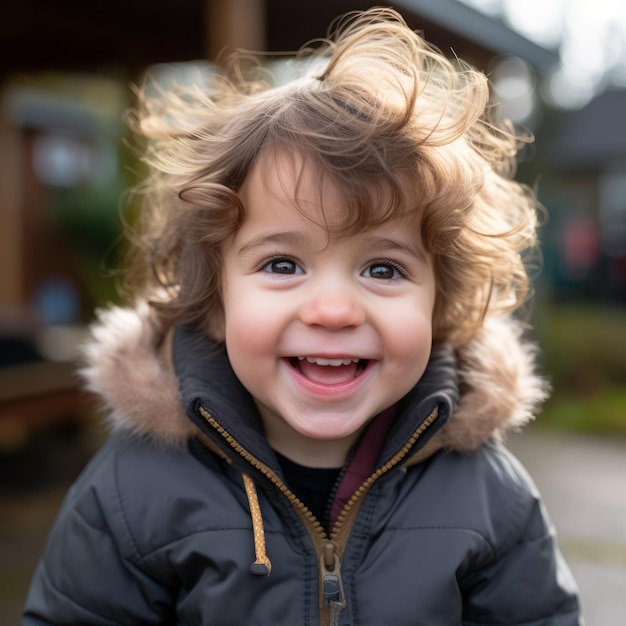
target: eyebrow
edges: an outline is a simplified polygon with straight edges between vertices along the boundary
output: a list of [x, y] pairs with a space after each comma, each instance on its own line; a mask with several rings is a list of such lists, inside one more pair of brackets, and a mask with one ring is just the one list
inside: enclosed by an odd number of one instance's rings
[[427, 256], [421, 247], [416, 242], [404, 240], [398, 240], [383, 236], [379, 236], [375, 234], [366, 235], [366, 241], [373, 247], [380, 247], [403, 251], [411, 255], [424, 262], [428, 262]]
[[273, 244], [281, 244], [302, 245], [308, 238], [305, 234], [295, 231], [282, 231], [277, 233], [262, 234], [262, 233], [243, 243], [239, 248], [238, 252], [241, 254], [245, 254], [261, 246]]

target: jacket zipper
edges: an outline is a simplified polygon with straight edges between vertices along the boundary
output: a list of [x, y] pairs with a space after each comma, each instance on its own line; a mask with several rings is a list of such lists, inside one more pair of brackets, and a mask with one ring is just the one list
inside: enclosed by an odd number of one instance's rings
[[424, 420], [405, 444], [391, 459], [369, 477], [357, 490], [343, 508], [329, 536], [315, 516], [272, 470], [252, 455], [242, 446], [214, 419], [210, 413], [200, 406], [199, 412], [210, 426], [215, 429], [229, 446], [262, 474], [285, 495], [305, 525], [319, 555], [320, 578], [323, 610], [320, 616], [320, 623], [337, 626], [341, 610], [346, 606], [341, 573], [341, 561], [350, 532], [365, 496], [377, 480], [404, 459], [420, 437], [436, 419], [438, 415], [437, 407]]

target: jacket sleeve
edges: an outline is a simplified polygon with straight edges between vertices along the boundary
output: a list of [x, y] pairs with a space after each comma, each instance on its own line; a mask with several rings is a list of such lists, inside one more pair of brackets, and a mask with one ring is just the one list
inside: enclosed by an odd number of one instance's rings
[[580, 612], [578, 589], [573, 577], [558, 548], [553, 527], [548, 517], [542, 502], [530, 478], [524, 475], [522, 483], [526, 483], [523, 495], [521, 508], [524, 512], [524, 522], [516, 533], [494, 549], [493, 556], [489, 561], [466, 576], [464, 580], [465, 605], [462, 626], [492, 625], [503, 626], [583, 626], [584, 622]]
[[[50, 534], [45, 551], [32, 580], [22, 619], [23, 626], [41, 626], [49, 624], [80, 625], [159, 624], [170, 622], [173, 603], [172, 590], [143, 571], [139, 559], [133, 559], [132, 541], [125, 529], [123, 514], [118, 505], [116, 493], [100, 480], [93, 480], [93, 474], [110, 475], [111, 464], [107, 462], [107, 451], [101, 451], [69, 493]], [[105, 466], [105, 472], [99, 472], [99, 466]]]

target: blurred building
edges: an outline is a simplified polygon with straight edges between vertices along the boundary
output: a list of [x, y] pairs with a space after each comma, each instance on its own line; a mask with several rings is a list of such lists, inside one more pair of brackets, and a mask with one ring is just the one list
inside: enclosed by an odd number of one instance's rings
[[550, 196], [552, 223], [549, 232], [553, 242], [552, 279], [557, 295], [566, 300], [585, 300], [612, 306], [626, 306], [626, 116], [626, 89], [607, 89], [581, 110], [563, 112], [549, 119], [539, 147], [542, 159], [554, 179]]

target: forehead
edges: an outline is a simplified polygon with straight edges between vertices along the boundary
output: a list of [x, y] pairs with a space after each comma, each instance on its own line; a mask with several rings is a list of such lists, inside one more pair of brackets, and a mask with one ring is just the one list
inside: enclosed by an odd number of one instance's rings
[[240, 190], [240, 196], [243, 201], [246, 214], [255, 213], [260, 209], [269, 214], [282, 209], [298, 209], [303, 217], [316, 221], [333, 206], [335, 214], [342, 200], [336, 186], [311, 158], [306, 158], [299, 152], [265, 150], [259, 157], [246, 178]]
[[331, 235], [351, 234], [364, 231], [397, 219], [419, 223], [419, 211], [412, 200], [412, 194], [408, 192], [408, 185], [383, 177], [365, 179], [359, 172], [333, 171], [323, 165], [322, 160], [295, 150], [277, 149], [267, 149], [260, 154], [239, 191], [244, 207], [245, 219], [284, 218], [288, 215], [295, 219], [304, 220], [322, 227]]

